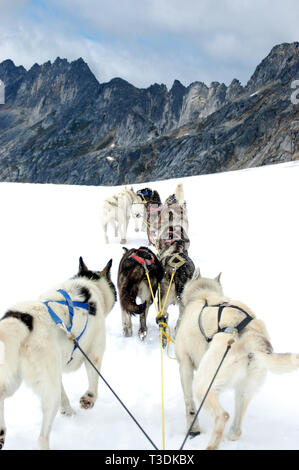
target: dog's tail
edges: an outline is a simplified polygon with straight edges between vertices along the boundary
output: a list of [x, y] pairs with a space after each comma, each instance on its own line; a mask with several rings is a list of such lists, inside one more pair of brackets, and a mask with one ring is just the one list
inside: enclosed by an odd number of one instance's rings
[[138, 314], [142, 314], [145, 310], [146, 306], [146, 302], [139, 304], [136, 303], [136, 299], [138, 294], [138, 290], [140, 282], [144, 279], [144, 269], [140, 266], [136, 264], [125, 277], [120, 289], [119, 295], [122, 308], [127, 312], [132, 315]]
[[[32, 326], [32, 318], [30, 315], [13, 312], [7, 312], [0, 322], [0, 398], [12, 393], [18, 380], [20, 361], [19, 357], [21, 345], [30, 333]], [[27, 320], [29, 323], [25, 324]]]
[[299, 368], [299, 354], [283, 353], [273, 353], [271, 352], [267, 353], [259, 351], [254, 353], [254, 355], [260, 364], [261, 364], [271, 372], [275, 374], [280, 374], [284, 373], [291, 372]]
[[178, 204], [183, 205], [184, 203], [184, 196], [183, 183], [182, 185], [181, 183], [177, 185], [175, 192], [175, 196], [178, 203]]

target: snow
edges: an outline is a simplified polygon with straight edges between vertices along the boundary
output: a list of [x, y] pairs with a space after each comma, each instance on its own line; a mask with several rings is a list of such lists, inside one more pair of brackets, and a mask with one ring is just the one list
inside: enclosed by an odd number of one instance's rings
[[[173, 192], [178, 182], [183, 182], [190, 220], [190, 255], [204, 276], [215, 276], [221, 271], [225, 294], [248, 304], [267, 325], [275, 352], [298, 352], [299, 312], [298, 292], [299, 238], [298, 206], [299, 196], [299, 165], [289, 163], [254, 169], [135, 185], [136, 190], [145, 186], [157, 189], [163, 200]], [[100, 269], [113, 257], [112, 278], [116, 284], [118, 264], [122, 254], [121, 245], [112, 236], [110, 245], [104, 245], [100, 222], [100, 209], [103, 199], [117, 192], [121, 188], [0, 183], [0, 210], [1, 229], [0, 236], [1, 282], [0, 311], [4, 313], [10, 305], [18, 301], [36, 299], [43, 291], [72, 276], [77, 270], [79, 255], [83, 257], [90, 269]], [[107, 345], [101, 372], [160, 449], [162, 445], [161, 432], [161, 395], [159, 335], [155, 320], [155, 311], [152, 305], [148, 319], [149, 333], [143, 344], [137, 336], [138, 318], [133, 319], [134, 335], [131, 339], [122, 337], [120, 309], [118, 302], [107, 318]], [[76, 415], [70, 418], [57, 415], [53, 425], [50, 442], [52, 449], [152, 449], [150, 444], [101, 380], [99, 384], [99, 398], [94, 408], [88, 411], [80, 409], [79, 400], [88, 385], [83, 367], [77, 372], [64, 376], [64, 384]], [[224, 436], [220, 449], [299, 449], [298, 372], [277, 376], [269, 375], [264, 386], [251, 403], [244, 420], [243, 433], [239, 441], [231, 442]], [[7, 431], [5, 449], [31, 449], [35, 447], [41, 423], [41, 412], [38, 398], [23, 384], [15, 395], [4, 402]], [[177, 363], [164, 353], [164, 382], [166, 449], [178, 450], [185, 436], [185, 417], [183, 397]], [[186, 443], [185, 450], [204, 450], [210, 436], [212, 423], [208, 415], [203, 411], [200, 416], [202, 434]], [[146, 243], [144, 232], [135, 234], [132, 223], [129, 230], [127, 246], [139, 246]], [[234, 407], [232, 391], [223, 393], [221, 401], [232, 418]], [[178, 314], [176, 306], [170, 310], [170, 324], [173, 329]], [[169, 354], [175, 355], [172, 346]]]

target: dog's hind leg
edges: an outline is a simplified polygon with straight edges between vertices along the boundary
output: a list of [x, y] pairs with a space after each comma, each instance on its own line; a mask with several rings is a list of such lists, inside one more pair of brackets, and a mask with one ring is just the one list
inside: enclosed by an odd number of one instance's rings
[[[226, 423], [229, 419], [229, 415], [221, 406], [218, 399], [218, 394], [215, 389], [211, 389], [206, 399], [205, 405], [206, 409], [210, 412], [214, 419], [214, 427], [210, 441], [208, 445], [207, 450], [213, 450], [217, 449], [221, 441]], [[208, 385], [206, 380], [203, 380], [203, 385], [198, 392], [198, 398], [202, 399], [206, 390]]]
[[[208, 349], [202, 358], [194, 379], [194, 388], [195, 396], [198, 402], [201, 403], [211, 383], [225, 351], [225, 347], [229, 338], [229, 335], [225, 333], [220, 333], [215, 335]], [[214, 420], [214, 426], [211, 438], [207, 448], [207, 450], [215, 450], [220, 444], [226, 423], [229, 418], [229, 415], [221, 406], [218, 399], [218, 392], [222, 387], [226, 385], [228, 381], [227, 376], [227, 362], [224, 363], [217, 376], [213, 385], [205, 399], [204, 406], [206, 410], [210, 413]]]
[[63, 384], [61, 382], [61, 403], [60, 410], [61, 414], [65, 415], [66, 416], [71, 416], [75, 414], [75, 412], [72, 408], [70, 404], [69, 400], [65, 391]]
[[[192, 362], [189, 356], [185, 355], [179, 362], [179, 367], [181, 383], [183, 390], [185, 404], [186, 414], [186, 418], [187, 430], [189, 430], [193, 420], [196, 413], [196, 409], [195, 404], [193, 399], [192, 386], [193, 381], [194, 367]], [[199, 425], [197, 419], [194, 424], [190, 433], [190, 437], [194, 437], [200, 433]]]
[[0, 396], [0, 450], [3, 448], [5, 440], [6, 430], [4, 418], [4, 398]]
[[139, 338], [143, 341], [147, 335], [148, 327], [147, 329], [146, 321], [150, 304], [150, 302], [148, 301], [146, 301], [146, 307], [145, 311], [141, 314], [140, 315], [140, 327], [138, 333]]
[[51, 335], [48, 340], [44, 338], [42, 344], [38, 343], [38, 347], [33, 348], [30, 359], [24, 359], [22, 369], [24, 380], [28, 385], [32, 387], [35, 392], [40, 398], [42, 411], [42, 422], [41, 429], [38, 441], [38, 448], [41, 450], [49, 450], [49, 437], [53, 421], [59, 409], [61, 401], [61, 363], [60, 352], [56, 346], [55, 342], [51, 340]]
[[127, 313], [124, 309], [121, 309], [122, 315], [122, 323], [123, 333], [125, 337], [131, 337], [132, 335], [132, 324], [131, 315]]
[[43, 384], [43, 388], [36, 391], [40, 394], [43, 415], [42, 424], [41, 430], [38, 442], [38, 446], [40, 450], [49, 450], [49, 437], [53, 421], [58, 411], [61, 398], [60, 382], [58, 380], [53, 383], [49, 379], [47, 384]]
[[231, 426], [228, 436], [229, 439], [235, 441], [241, 436], [242, 432], [242, 422], [249, 403], [251, 399], [253, 394], [249, 394], [247, 390], [242, 387], [238, 387], [235, 391], [235, 413], [234, 420]]
[[229, 432], [228, 437], [231, 440], [237, 440], [241, 436], [242, 432], [242, 422], [248, 406], [251, 400], [264, 381], [267, 373], [265, 369], [257, 366], [255, 359], [249, 357], [247, 366], [246, 377], [244, 380], [235, 387], [235, 414], [234, 419]]

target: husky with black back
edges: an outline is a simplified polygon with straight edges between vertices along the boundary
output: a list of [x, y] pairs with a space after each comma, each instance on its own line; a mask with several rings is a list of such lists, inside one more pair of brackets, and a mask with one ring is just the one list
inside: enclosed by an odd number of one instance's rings
[[0, 348], [3, 353], [0, 358], [0, 448], [3, 447], [6, 435], [6, 428], [4, 420], [4, 400], [12, 395], [19, 387], [23, 379], [36, 393], [40, 399], [43, 416], [41, 430], [38, 442], [38, 449], [49, 449], [49, 437], [53, 421], [60, 407], [61, 414], [70, 416], [74, 413], [62, 384], [62, 373], [76, 371], [84, 362], [88, 379], [88, 388], [80, 400], [80, 406], [84, 409], [92, 408], [97, 398], [98, 382], [98, 375], [79, 350], [69, 338], [68, 332], [76, 338], [80, 346], [99, 370], [100, 369], [105, 347], [106, 334], [105, 329], [105, 318], [114, 306], [116, 299], [116, 289], [110, 278], [111, 259], [102, 271], [90, 271], [80, 257], [77, 275], [42, 295], [39, 300], [19, 303], [14, 305], [5, 313], [0, 322]]
[[[161, 320], [164, 324], [168, 322], [168, 307], [171, 305], [178, 305], [179, 309], [179, 316], [176, 324], [175, 331], [178, 329], [183, 312], [182, 295], [185, 285], [192, 277], [195, 269], [195, 266], [187, 251], [184, 247], [184, 243], [179, 240], [177, 241], [173, 241], [165, 246], [159, 254], [159, 258], [164, 270], [164, 275], [161, 284], [161, 304], [164, 308], [162, 314]], [[167, 343], [167, 339], [164, 334], [162, 340], [163, 347], [165, 347]], [[173, 279], [172, 281], [172, 276], [174, 273]]]
[[[123, 334], [127, 337], [132, 336], [132, 322], [131, 315], [140, 315], [140, 326], [138, 334], [141, 340], [145, 338], [147, 331], [146, 321], [149, 308], [153, 301], [146, 273], [147, 269], [154, 296], [163, 277], [163, 267], [155, 254], [148, 247], [133, 248], [129, 250], [124, 247], [125, 251], [119, 265], [118, 276], [118, 289], [122, 315], [122, 322]], [[138, 298], [141, 303], [136, 303]]]

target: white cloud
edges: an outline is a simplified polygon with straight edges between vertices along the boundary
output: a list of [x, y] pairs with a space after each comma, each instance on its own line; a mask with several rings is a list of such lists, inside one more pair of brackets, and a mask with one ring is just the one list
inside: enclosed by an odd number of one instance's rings
[[2, 8], [0, 22], [0, 61], [9, 58], [28, 68], [35, 62], [41, 63], [59, 56], [72, 60], [82, 56], [102, 83], [118, 75], [137, 86], [145, 87], [155, 82], [171, 85], [174, 79], [179, 79], [186, 85], [195, 80], [210, 82], [216, 80], [228, 83], [234, 78], [238, 78], [244, 83], [249, 79], [255, 67], [269, 52], [274, 45], [283, 42], [292, 42], [298, 39], [299, 7], [297, 0], [207, 0], [159, 0], [50, 0], [44, 4], [27, 0], [12, 0]]

